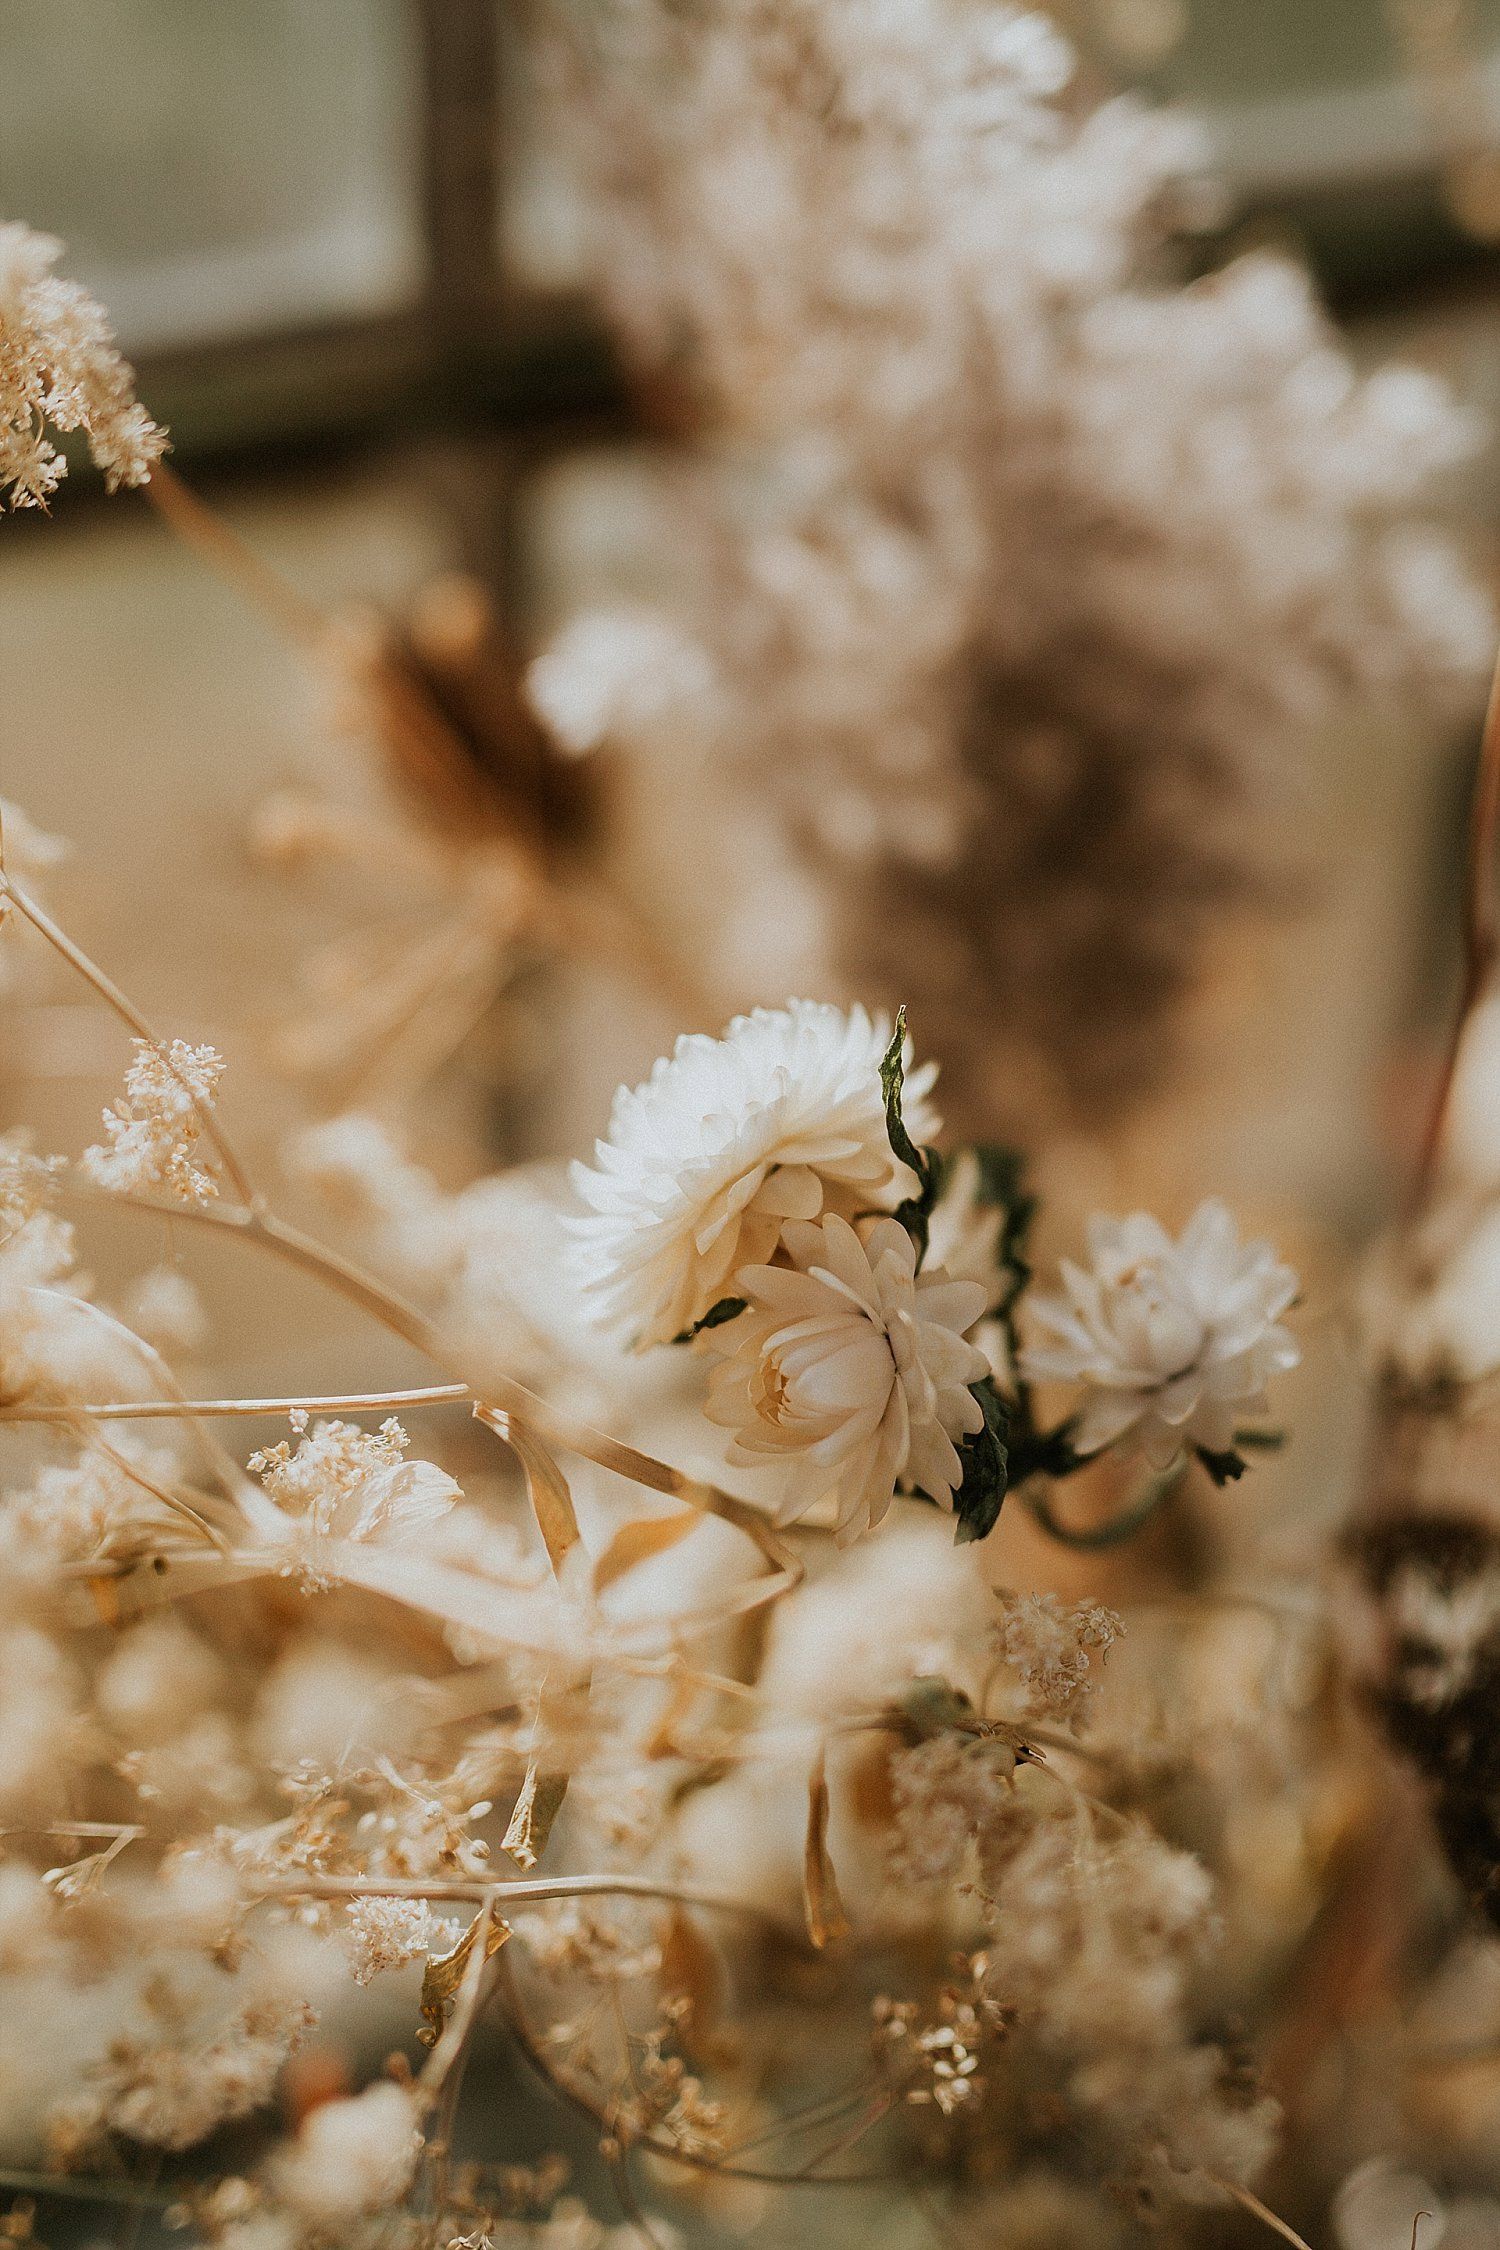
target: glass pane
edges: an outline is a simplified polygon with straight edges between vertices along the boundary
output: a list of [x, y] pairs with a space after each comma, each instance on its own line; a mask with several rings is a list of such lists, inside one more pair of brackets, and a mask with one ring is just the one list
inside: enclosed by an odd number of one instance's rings
[[423, 274], [418, 169], [420, 79], [410, 9], [396, 0], [75, 0], [6, 0], [0, 78], [0, 212], [64, 238], [69, 272], [92, 287], [110, 309], [127, 348], [140, 350], [396, 308], [413, 300]]
[[538, 83], [536, 60], [517, 27], [502, 15], [500, 44], [502, 141], [498, 249], [503, 267], [515, 284], [540, 292], [565, 292], [582, 284], [587, 268], [585, 249], [587, 226], [585, 190], [570, 166], [563, 139], [555, 130], [550, 112], [558, 97]]
[[1162, 90], [1208, 117], [1218, 158], [1240, 187], [1276, 190], [1367, 182], [1429, 169], [1435, 160], [1435, 100], [1451, 115], [1456, 90], [1482, 136], [1500, 119], [1500, 0], [1474, 0], [1456, 9], [1446, 0], [1170, 0], [1094, 0], [1104, 26], [1117, 25], [1128, 52], [1132, 27], [1145, 22], [1177, 35], [1164, 41], [1154, 81]]

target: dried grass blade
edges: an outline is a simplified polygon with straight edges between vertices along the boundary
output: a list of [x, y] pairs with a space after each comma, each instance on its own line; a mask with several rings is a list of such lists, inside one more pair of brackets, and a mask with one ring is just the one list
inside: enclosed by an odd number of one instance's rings
[[594, 1591], [597, 1596], [641, 1564], [670, 1550], [701, 1523], [702, 1515], [690, 1509], [684, 1509], [670, 1516], [634, 1519], [620, 1527], [597, 1562], [594, 1573]]
[[534, 1755], [530, 1761], [503, 1840], [503, 1849], [527, 1872], [536, 1866], [546, 1847], [554, 1821], [566, 1797], [568, 1782], [567, 1774], [543, 1773]]
[[506, 1413], [478, 1403], [474, 1408], [475, 1417], [494, 1430], [513, 1449], [522, 1466], [529, 1500], [555, 1576], [560, 1577], [568, 1555], [580, 1544], [580, 1531], [568, 1481], [558, 1461], [545, 1444]]
[[1204, 2175], [1226, 2192], [1233, 2200], [1270, 2230], [1279, 2236], [1296, 2250], [1311, 2250], [1305, 2239], [1292, 2228], [1248, 2189], [1228, 2179], [1212, 2173]]
[[815, 1948], [822, 1949], [849, 1936], [849, 1926], [827, 1844], [830, 1803], [826, 1775], [826, 1751], [820, 1748], [809, 1777], [808, 1820], [804, 1858], [804, 1906], [809, 1937]]

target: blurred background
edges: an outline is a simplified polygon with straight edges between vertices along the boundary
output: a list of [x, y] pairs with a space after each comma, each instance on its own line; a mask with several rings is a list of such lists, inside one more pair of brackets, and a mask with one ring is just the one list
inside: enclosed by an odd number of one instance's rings
[[[172, 428], [176, 466], [298, 590], [328, 610], [353, 600], [401, 617], [443, 575], [460, 570], [487, 587], [517, 647], [533, 647], [585, 582], [632, 571], [632, 462], [653, 433], [578, 285], [578, 198], [537, 115], [514, 14], [488, 0], [7, 0], [0, 79], [0, 212], [62, 238], [66, 267], [110, 308], [150, 410]], [[0, 533], [0, 779], [90, 864], [85, 935], [189, 1034], [255, 1011], [246, 961], [268, 997], [282, 989], [325, 907], [255, 869], [243, 848], [243, 822], [269, 789], [349, 761], [349, 744], [328, 726], [326, 687], [256, 611], [199, 568], [134, 496], [106, 504], [79, 464], [50, 522], [9, 518]], [[1059, 12], [1101, 79], [1132, 84], [1200, 115], [1227, 189], [1202, 258], [1267, 241], [1302, 253], [1360, 360], [1398, 353], [1442, 373], [1481, 412], [1500, 410], [1500, 0], [1070, 0]], [[1360, 730], [1297, 771], [1286, 811], [1316, 877], [1290, 917], [1234, 930], [1204, 994], [1215, 1067], [1176, 1086], [1170, 1115], [1133, 1127], [1233, 1193], [1293, 1192], [1340, 1223], [1358, 1219], [1382, 1179], [1382, 1134], [1452, 978], [1451, 877], [1473, 739]], [[513, 1103], [503, 1131], [512, 1147], [579, 1141], [617, 1073], [643, 1058], [660, 1025], [619, 1034], [609, 1009], [585, 1017], [567, 1102]], [[1500, 458], [1491, 447], [1453, 502], [1485, 550], [1500, 500]], [[40, 1023], [52, 1076], [93, 1076], [99, 1062], [69, 1010]]]

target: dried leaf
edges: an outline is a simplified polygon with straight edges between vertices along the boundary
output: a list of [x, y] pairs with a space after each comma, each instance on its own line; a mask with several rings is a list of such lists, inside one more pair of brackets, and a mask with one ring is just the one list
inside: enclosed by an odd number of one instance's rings
[[[450, 1953], [430, 1958], [424, 1973], [420, 1999], [420, 2010], [424, 2022], [417, 2035], [422, 2045], [430, 2047], [436, 2044], [461, 1985], [481, 1927], [486, 1919], [486, 1910], [480, 1910]], [[490, 1915], [484, 1958], [492, 1959], [511, 1935], [509, 1925]]]
[[505, 1413], [479, 1405], [475, 1409], [475, 1416], [502, 1436], [516, 1454], [525, 1475], [528, 1497], [555, 1576], [560, 1577], [566, 1557], [580, 1543], [580, 1532], [567, 1478], [556, 1458], [541, 1440]]
[[815, 1948], [821, 1949], [848, 1936], [849, 1926], [826, 1842], [830, 1805], [825, 1768], [825, 1751], [820, 1749], [810, 1774], [808, 1822], [804, 1858], [804, 1906], [809, 1937]]
[[[567, 1654], [570, 1641], [576, 1644], [576, 1626], [549, 1598], [545, 1589], [516, 1590], [433, 1561], [411, 1550], [325, 1537], [318, 1540], [315, 1559], [320, 1577], [375, 1592], [472, 1635], [485, 1647], [515, 1646], [549, 1656]], [[266, 1549], [264, 1574], [281, 1571], [288, 1550]], [[221, 1570], [211, 1582], [222, 1583], [225, 1575]], [[248, 1568], [241, 1576], [257, 1575]]]
[[545, 1850], [553, 1824], [566, 1796], [568, 1784], [567, 1774], [543, 1773], [534, 1757], [530, 1761], [503, 1840], [503, 1848], [525, 1871], [534, 1868]]
[[617, 1531], [595, 1566], [594, 1589], [596, 1596], [639, 1565], [669, 1550], [702, 1522], [703, 1517], [688, 1507], [669, 1516], [636, 1519], [625, 1524]]
[[711, 2048], [722, 2004], [723, 1972], [719, 1957], [694, 1920], [678, 1905], [669, 1916], [661, 1948], [661, 1989], [667, 1996], [685, 1998], [689, 2004], [688, 2024], [695, 2049], [702, 2053]]

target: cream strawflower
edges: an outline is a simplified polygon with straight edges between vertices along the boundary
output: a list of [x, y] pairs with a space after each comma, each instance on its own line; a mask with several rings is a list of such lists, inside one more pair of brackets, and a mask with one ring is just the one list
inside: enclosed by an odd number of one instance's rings
[[983, 1171], [978, 1153], [970, 1147], [959, 1152], [945, 1168], [941, 1190], [930, 1216], [926, 1258], [934, 1266], [942, 1266], [951, 1276], [981, 1282], [991, 1305], [998, 1300], [1005, 1281], [999, 1265], [999, 1245], [1006, 1214], [1001, 1206], [985, 1197]]
[[1031, 1379], [1081, 1380], [1087, 1388], [1073, 1444], [1080, 1453], [1093, 1453], [1134, 1430], [1152, 1466], [1165, 1467], [1189, 1444], [1227, 1452], [1242, 1418], [1264, 1410], [1267, 1377], [1298, 1364], [1300, 1348], [1278, 1320], [1297, 1293], [1297, 1277], [1264, 1242], [1241, 1245], [1233, 1218], [1222, 1202], [1204, 1201], [1175, 1243], [1155, 1219], [1140, 1212], [1118, 1222], [1096, 1217], [1089, 1229], [1090, 1271], [1062, 1261], [1065, 1297], [1030, 1299], [1033, 1317], [1058, 1340], [1022, 1354], [1022, 1371]]
[[794, 1518], [827, 1495], [836, 1501], [838, 1537], [844, 1542], [883, 1519], [898, 1482], [907, 1482], [946, 1505], [963, 1477], [954, 1439], [979, 1432], [984, 1416], [969, 1387], [988, 1373], [987, 1361], [963, 1334], [985, 1311], [985, 1291], [979, 1283], [953, 1280], [940, 1270], [916, 1273], [913, 1240], [899, 1221], [878, 1219], [862, 1239], [844, 1219], [832, 1213], [818, 1223], [793, 1222], [784, 1231], [791, 1265], [741, 1267], [734, 1279], [749, 1308], [710, 1339], [727, 1356], [712, 1376], [706, 1413], [734, 1433], [729, 1457], [743, 1466], [790, 1460], [795, 1478], [783, 1515]]
[[[590, 1212], [572, 1222], [574, 1276], [597, 1305], [599, 1322], [628, 1332], [640, 1348], [679, 1337], [729, 1294], [737, 1268], [772, 1259], [787, 1225], [835, 1209], [847, 1215], [895, 1204], [916, 1185], [890, 1147], [879, 1073], [891, 1026], [857, 1006], [847, 1013], [829, 1004], [793, 1000], [784, 1008], [737, 1017], [722, 1038], [684, 1035], [641, 1086], [616, 1093], [608, 1138], [596, 1144], [597, 1170], [575, 1163], [572, 1182]], [[936, 1071], [929, 1064], [911, 1075], [904, 1088], [907, 1129], [919, 1145], [939, 1130], [925, 1100]]]

